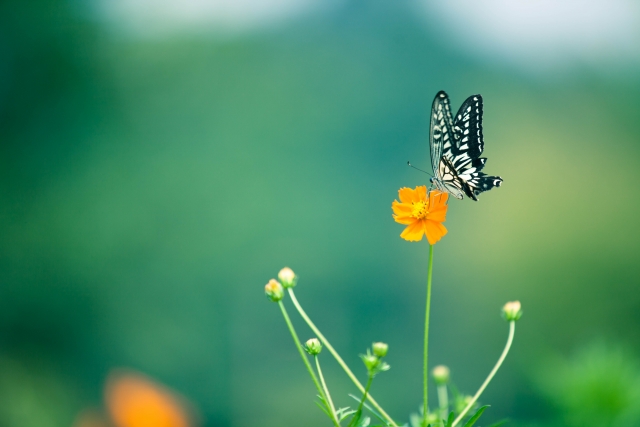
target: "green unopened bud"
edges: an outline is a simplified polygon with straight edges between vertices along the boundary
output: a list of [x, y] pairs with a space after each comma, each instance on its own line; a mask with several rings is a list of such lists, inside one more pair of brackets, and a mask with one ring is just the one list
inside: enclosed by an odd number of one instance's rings
[[272, 278], [265, 287], [265, 294], [271, 301], [276, 302], [280, 301], [284, 295], [284, 291], [282, 286], [279, 282]]
[[377, 368], [380, 361], [378, 357], [372, 354], [367, 353], [369, 354], [364, 355], [360, 355], [368, 371], [373, 371]]
[[320, 341], [316, 338], [312, 338], [308, 340], [307, 340], [304, 346], [305, 351], [311, 355], [317, 355], [321, 352], [322, 348], [322, 345]]
[[517, 321], [522, 316], [521, 303], [518, 301], [512, 301], [514, 302], [509, 302], [505, 304], [502, 310], [503, 317], [508, 321]]
[[297, 285], [297, 277], [293, 271], [293, 270], [288, 267], [284, 267], [286, 268], [281, 269], [279, 273], [278, 272], [278, 277], [285, 288], [291, 288]]
[[443, 365], [438, 365], [433, 369], [432, 374], [434, 379], [436, 383], [440, 385], [444, 385], [448, 383], [450, 379], [450, 371], [448, 367]]
[[[462, 412], [467, 405], [472, 401], [473, 397], [469, 395], [459, 395], [455, 400], [454, 407], [455, 405], [455, 412]], [[473, 407], [469, 410], [472, 411], [478, 406], [477, 402], [472, 406]]]
[[378, 357], [380, 358], [385, 357], [388, 351], [388, 344], [381, 342], [374, 342], [372, 346], [373, 354]]
[[429, 425], [435, 425], [440, 422], [440, 417], [435, 413], [428, 413], [425, 420], [428, 426]]

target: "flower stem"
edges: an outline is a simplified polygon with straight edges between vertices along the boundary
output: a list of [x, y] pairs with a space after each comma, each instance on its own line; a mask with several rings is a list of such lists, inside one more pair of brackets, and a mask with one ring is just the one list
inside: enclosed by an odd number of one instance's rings
[[334, 423], [340, 423], [337, 419], [336, 411], [329, 392], [328, 388], [324, 379], [320, 365], [318, 356], [314, 355], [315, 360], [319, 378], [323, 389], [325, 394], [326, 399], [330, 408], [332, 417], [334, 419]]
[[424, 342], [423, 380], [423, 391], [424, 395], [423, 402], [423, 425], [426, 427], [428, 411], [428, 351], [429, 329], [430, 310], [432, 281], [433, 259], [433, 245], [430, 245], [429, 250], [428, 275], [427, 280], [427, 287], [426, 306], [425, 319]]
[[364, 393], [362, 399], [361, 399], [357, 410], [353, 417], [351, 422], [348, 426], [350, 427], [356, 424], [355, 423], [359, 422], [361, 417], [363, 404], [366, 399], [373, 380], [373, 375], [369, 374], [368, 381], [365, 387]]
[[457, 418], [453, 421], [452, 427], [454, 427], [461, 421], [483, 392], [494, 376], [500, 367], [507, 355], [509, 351], [513, 341], [515, 330], [515, 321], [510, 321], [509, 324], [510, 327], [508, 339], [505, 347], [499, 359], [494, 367], [484, 382], [473, 397], [471, 401], [467, 405]]
[[447, 388], [446, 384], [442, 384], [437, 386], [439, 405], [442, 419], [447, 419], [449, 407], [448, 400], [448, 395]]
[[[338, 363], [340, 365], [347, 375], [361, 392], [364, 393], [365, 389], [332, 346], [307, 315], [296, 298], [292, 288], [288, 288], [289, 294], [296, 308], [301, 316], [334, 357]], [[373, 407], [378, 410], [383, 417], [394, 427], [398, 427], [391, 417], [383, 410], [370, 394], [367, 394], [367, 398]]]
[[[319, 393], [322, 397], [326, 406], [328, 411], [331, 411], [331, 409], [327, 403], [327, 399], [322, 388], [319, 383], [317, 378], [308, 360], [304, 350], [291, 321], [289, 317], [282, 301], [277, 301], [280, 307], [284, 318], [298, 350], [309, 373]], [[340, 427], [335, 419], [335, 413], [336, 412], [332, 411], [333, 416], [332, 419], [333, 422], [336, 427]]]

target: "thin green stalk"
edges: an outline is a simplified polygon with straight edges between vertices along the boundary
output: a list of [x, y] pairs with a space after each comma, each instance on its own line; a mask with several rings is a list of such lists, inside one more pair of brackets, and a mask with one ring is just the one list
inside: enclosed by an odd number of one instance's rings
[[359, 421], [360, 418], [362, 413], [362, 409], [365, 401], [368, 395], [368, 392], [371, 386], [373, 378], [373, 375], [369, 374], [368, 381], [365, 387], [364, 393], [362, 399], [361, 399], [357, 410], [353, 417], [351, 423], [350, 421], [349, 427], [353, 426], [355, 422]]
[[336, 413], [335, 408], [330, 395], [328, 388], [324, 379], [320, 365], [318, 356], [314, 355], [315, 360], [318, 373], [325, 395], [327, 401], [330, 407], [332, 418], [334, 418], [334, 423], [339, 423]]
[[423, 380], [423, 390], [424, 394], [423, 403], [423, 414], [424, 412], [423, 423], [424, 427], [427, 425], [428, 405], [428, 351], [429, 329], [430, 310], [432, 281], [433, 253], [433, 245], [430, 245], [429, 250], [428, 275], [427, 280], [427, 287], [426, 306], [425, 319], [424, 342]]
[[[317, 378], [308, 360], [304, 350], [291, 321], [289, 317], [282, 301], [277, 301], [280, 307], [284, 318], [287, 325], [297, 348], [310, 375], [320, 395], [322, 396], [328, 411], [332, 409], [328, 406], [326, 397], [322, 388], [319, 383]], [[336, 427], [341, 427], [334, 418], [335, 418], [335, 412], [334, 412], [334, 417], [332, 417], [332, 421]]]
[[500, 367], [507, 355], [509, 351], [513, 341], [515, 330], [515, 321], [510, 321], [509, 324], [510, 327], [508, 339], [505, 347], [498, 361], [490, 373], [472, 399], [467, 405], [457, 418], [453, 421], [452, 427], [454, 427], [461, 421], [483, 392], [494, 376]]
[[449, 409], [447, 388], [446, 384], [440, 384], [437, 388], [439, 404], [442, 419], [447, 419]]
[[[347, 375], [361, 392], [364, 393], [365, 389], [332, 346], [307, 315], [296, 298], [292, 288], [288, 288], [289, 294], [296, 308], [301, 316], [334, 357], [339, 364], [343, 369]], [[373, 407], [394, 427], [398, 427], [391, 417], [383, 410], [370, 394], [368, 394], [367, 398]]]

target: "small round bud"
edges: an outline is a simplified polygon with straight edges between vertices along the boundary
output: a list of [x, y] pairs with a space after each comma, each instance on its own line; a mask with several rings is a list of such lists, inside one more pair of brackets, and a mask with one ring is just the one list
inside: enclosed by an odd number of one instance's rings
[[367, 355], [362, 355], [361, 357], [368, 371], [373, 371], [378, 365], [380, 361], [378, 357], [372, 354], [365, 354]]
[[272, 278], [265, 287], [265, 294], [271, 301], [276, 302], [280, 301], [284, 295], [284, 291], [282, 286], [279, 282]]
[[388, 351], [388, 344], [381, 342], [374, 342], [372, 346], [373, 354], [378, 357], [380, 358], [385, 357]]
[[443, 365], [438, 365], [433, 369], [432, 374], [434, 379], [436, 383], [440, 385], [444, 385], [448, 383], [450, 379], [450, 371], [448, 367]]
[[440, 421], [439, 416], [435, 413], [430, 413], [432, 412], [428, 413], [425, 420], [428, 425], [435, 425]]
[[290, 288], [296, 286], [297, 282], [297, 277], [293, 271], [293, 270], [288, 267], [284, 267], [286, 268], [281, 269], [279, 273], [278, 272], [278, 277], [282, 283], [285, 288]]
[[[472, 401], [473, 397], [469, 395], [461, 395], [455, 400], [454, 404], [455, 408], [455, 412], [462, 412], [467, 405]], [[477, 402], [472, 406], [471, 410], [478, 406]]]
[[304, 346], [305, 351], [311, 355], [317, 355], [321, 352], [322, 348], [322, 345], [320, 341], [316, 338], [312, 338], [308, 340], [307, 340]]
[[507, 302], [502, 309], [502, 313], [504, 318], [508, 321], [517, 321], [522, 315], [521, 304], [519, 301]]

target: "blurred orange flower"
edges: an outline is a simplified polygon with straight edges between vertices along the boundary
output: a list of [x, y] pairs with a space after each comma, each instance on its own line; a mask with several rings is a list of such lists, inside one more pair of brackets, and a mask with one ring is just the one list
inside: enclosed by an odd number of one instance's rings
[[164, 387], [139, 374], [130, 372], [120, 372], [111, 375], [107, 383], [105, 394], [106, 405], [112, 420], [117, 427], [189, 427], [190, 423], [185, 404], [173, 393]]
[[448, 231], [442, 224], [446, 219], [448, 194], [435, 190], [431, 191], [427, 196], [427, 191], [426, 186], [419, 186], [414, 189], [408, 188], [400, 188], [399, 193], [400, 203], [396, 199], [392, 204], [392, 208], [394, 213], [393, 218], [397, 223], [408, 225], [400, 235], [403, 239], [410, 241], [421, 241], [425, 233], [428, 241], [432, 245], [439, 241]]

